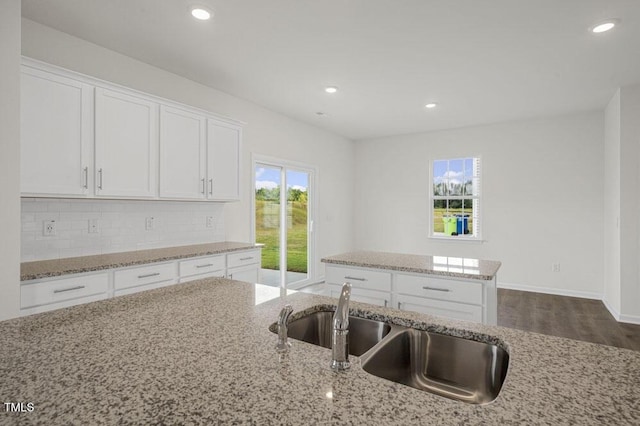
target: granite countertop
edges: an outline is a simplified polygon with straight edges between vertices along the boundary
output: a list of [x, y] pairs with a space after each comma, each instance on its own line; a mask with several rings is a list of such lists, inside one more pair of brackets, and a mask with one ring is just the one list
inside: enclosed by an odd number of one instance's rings
[[375, 377], [362, 370], [359, 357], [351, 356], [352, 368], [342, 374], [330, 371], [331, 350], [294, 340], [289, 354], [279, 358], [274, 349], [276, 336], [267, 330], [285, 303], [293, 304], [295, 316], [318, 305], [335, 303], [336, 299], [299, 293], [281, 296], [279, 289], [222, 279], [206, 279], [12, 320], [0, 323], [0, 394], [3, 402], [33, 403], [33, 412], [0, 412], [0, 424], [262, 424], [382, 424], [386, 425], [435, 424], [602, 424], [623, 425], [640, 424], [640, 352], [497, 327], [446, 319], [352, 302], [352, 315], [376, 315], [389, 321], [484, 339], [498, 339], [510, 354], [509, 370], [502, 391], [494, 403], [472, 406]]
[[445, 276], [484, 280], [493, 280], [502, 263], [497, 261], [455, 257], [407, 254], [369, 251], [356, 251], [323, 258], [321, 262], [333, 264], [391, 270], [405, 272], [422, 273]]
[[88, 272], [171, 260], [245, 250], [262, 246], [254, 244], [237, 242], [219, 242], [215, 243], [182, 246], [114, 253], [67, 258], [27, 262], [21, 263], [21, 281], [52, 277], [70, 274]]

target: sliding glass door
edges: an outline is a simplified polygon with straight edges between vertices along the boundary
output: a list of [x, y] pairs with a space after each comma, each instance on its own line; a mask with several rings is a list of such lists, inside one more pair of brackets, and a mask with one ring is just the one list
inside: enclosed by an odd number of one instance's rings
[[312, 202], [314, 174], [312, 169], [273, 160], [254, 160], [254, 200], [255, 242], [264, 245], [262, 251], [262, 283], [275, 286], [286, 287], [290, 285], [298, 287], [311, 281], [311, 274], [313, 242], [313, 215]]

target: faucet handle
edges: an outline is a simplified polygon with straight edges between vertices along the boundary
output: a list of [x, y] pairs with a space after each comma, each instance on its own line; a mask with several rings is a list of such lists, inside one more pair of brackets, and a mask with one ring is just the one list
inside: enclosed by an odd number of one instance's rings
[[280, 353], [288, 352], [292, 344], [288, 341], [288, 332], [287, 323], [289, 318], [293, 311], [292, 305], [286, 304], [281, 310], [278, 319], [278, 341], [276, 345], [276, 351]]

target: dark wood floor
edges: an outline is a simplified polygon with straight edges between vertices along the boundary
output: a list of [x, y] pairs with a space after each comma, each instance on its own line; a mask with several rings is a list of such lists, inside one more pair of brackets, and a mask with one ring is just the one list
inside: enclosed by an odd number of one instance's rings
[[609, 312], [601, 301], [570, 297], [503, 289], [498, 289], [498, 325], [528, 331], [630, 349], [640, 351], [640, 325], [636, 325], [617, 322]]

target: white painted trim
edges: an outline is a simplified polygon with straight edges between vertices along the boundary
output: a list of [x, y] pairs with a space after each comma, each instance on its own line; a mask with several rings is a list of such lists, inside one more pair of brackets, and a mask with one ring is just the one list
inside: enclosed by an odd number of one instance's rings
[[630, 315], [622, 314], [619, 312], [610, 304], [603, 298], [602, 301], [605, 306], [609, 311], [612, 315], [618, 322], [634, 324], [640, 325], [640, 316], [634, 315]]
[[629, 315], [621, 314], [620, 317], [619, 322], [634, 324], [640, 325], [640, 316], [634, 315]]
[[611, 314], [617, 321], [621, 321], [620, 317], [621, 317], [619, 312], [610, 304], [603, 298], [602, 301], [605, 306]]
[[497, 287], [503, 289], [509, 289], [530, 292], [540, 293], [564, 296], [590, 299], [597, 300], [602, 300], [603, 295], [600, 293], [578, 291], [546, 287], [530, 286], [525, 285], [501, 282], [498, 282]]

